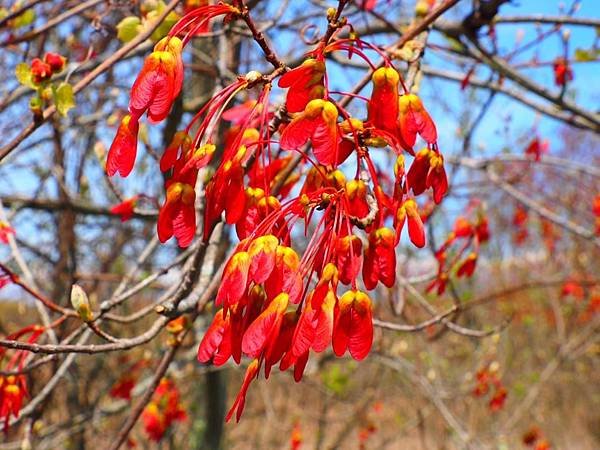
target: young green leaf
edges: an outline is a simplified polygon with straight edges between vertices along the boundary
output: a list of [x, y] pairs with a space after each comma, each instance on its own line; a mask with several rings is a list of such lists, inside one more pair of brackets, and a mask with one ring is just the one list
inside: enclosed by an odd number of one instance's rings
[[64, 82], [59, 85], [54, 94], [54, 99], [56, 107], [58, 111], [61, 115], [66, 116], [69, 110], [75, 106], [75, 101], [74, 96], [73, 89], [71, 85], [65, 82]]

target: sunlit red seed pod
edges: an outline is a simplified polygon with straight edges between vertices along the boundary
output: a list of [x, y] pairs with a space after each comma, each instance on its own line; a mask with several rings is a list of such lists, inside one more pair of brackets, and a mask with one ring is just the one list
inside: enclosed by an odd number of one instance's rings
[[468, 277], [472, 276], [475, 270], [477, 261], [477, 254], [473, 252], [468, 255], [468, 256], [461, 264], [457, 271], [457, 276], [460, 277], [464, 276]]
[[448, 280], [448, 274], [442, 271], [426, 288], [426, 292], [430, 292], [436, 289], [436, 294], [439, 296], [443, 295], [446, 289]]
[[106, 171], [109, 176], [112, 176], [118, 172], [123, 177], [127, 177], [133, 169], [135, 162], [137, 151], [137, 144], [139, 128], [139, 124], [137, 119], [128, 114], [122, 119], [114, 139], [108, 153], [106, 165]]
[[265, 235], [252, 240], [248, 248], [248, 253], [250, 257], [251, 261], [249, 272], [249, 278], [257, 284], [263, 283], [271, 274], [275, 266], [276, 260], [276, 251], [280, 241], [274, 235]]
[[314, 289], [311, 293], [310, 299], [313, 309], [318, 309], [323, 302], [326, 296], [330, 291], [336, 293], [339, 280], [339, 272], [337, 267], [333, 262], [329, 262], [321, 269], [319, 279]]
[[[208, 143], [197, 148], [192, 151], [190, 148], [189, 158], [184, 166], [183, 170], [199, 170], [207, 166], [210, 162], [216, 150], [216, 145]], [[182, 151], [185, 152], [186, 150], [187, 140], [184, 140], [182, 144]]]
[[369, 233], [369, 245], [365, 250], [363, 268], [363, 279], [365, 286], [369, 291], [376, 287], [378, 281], [380, 281], [387, 287], [392, 287], [395, 282], [396, 259], [395, 248], [395, 235], [393, 231], [387, 228], [380, 228]]
[[244, 239], [249, 236], [264, 218], [263, 214], [259, 211], [258, 204], [260, 200], [264, 198], [265, 194], [263, 189], [259, 188], [247, 187], [245, 190], [246, 197], [245, 202], [245, 209], [241, 220], [237, 222], [235, 226], [237, 235], [240, 240]]
[[415, 145], [417, 133], [428, 143], [433, 145], [437, 140], [437, 133], [435, 125], [433, 121], [424, 107], [419, 97], [413, 94], [407, 94], [399, 96], [399, 105], [398, 126], [400, 131], [400, 135], [403, 141], [411, 147]]
[[335, 249], [336, 265], [339, 271], [339, 280], [344, 284], [349, 285], [354, 281], [360, 272], [363, 260], [362, 242], [358, 236], [353, 235], [349, 235], [338, 238]]
[[299, 66], [289, 71], [280, 77], [277, 85], [282, 88], [288, 88], [286, 100], [286, 110], [291, 113], [303, 111], [308, 103], [312, 100], [322, 98], [324, 94], [324, 87], [323, 83], [325, 72], [325, 65], [324, 61], [316, 59], [307, 59]]
[[412, 190], [415, 195], [419, 195], [427, 189], [427, 178], [430, 167], [430, 159], [432, 152], [429, 148], [422, 148], [415, 156], [415, 158], [408, 171], [406, 177], [408, 188]]
[[337, 356], [342, 356], [347, 350], [354, 359], [359, 361], [365, 358], [370, 351], [373, 341], [372, 303], [368, 296], [364, 292], [352, 290], [343, 294], [338, 301], [338, 307], [335, 311], [334, 325], [332, 339], [332, 344], [334, 352]]
[[165, 242], [173, 236], [177, 239], [179, 246], [183, 248], [189, 246], [193, 240], [196, 228], [195, 199], [196, 197], [194, 187], [188, 184], [175, 182], [170, 184], [167, 189], [165, 201], [159, 212], [157, 225], [158, 237], [161, 242]]
[[443, 156], [439, 153], [428, 148], [424, 148], [417, 153], [413, 162], [408, 171], [406, 178], [408, 187], [413, 190], [414, 195], [419, 195], [429, 188], [433, 188], [433, 197], [436, 204], [440, 203], [448, 188], [448, 183], [444, 165]]
[[408, 222], [408, 231], [411, 242], [416, 246], [420, 248], [424, 247], [426, 242], [424, 226], [420, 216], [416, 202], [412, 199], [406, 199], [397, 211], [394, 220], [394, 225], [396, 233], [396, 243], [399, 241], [402, 230], [406, 221]]
[[284, 292], [288, 294], [290, 303], [296, 303], [300, 301], [303, 288], [303, 283], [302, 278], [299, 272], [300, 264], [300, 259], [297, 253], [290, 247], [279, 245], [277, 248], [275, 267], [270, 276], [264, 283], [268, 299], [272, 299], [280, 293]]
[[125, 222], [129, 220], [133, 217], [135, 208], [139, 199], [139, 195], [135, 195], [112, 207], [111, 206], [110, 213], [120, 216], [121, 222]]
[[281, 293], [273, 299], [255, 320], [250, 325], [244, 334], [242, 341], [242, 352], [252, 358], [258, 358], [266, 347], [278, 338], [281, 324], [289, 302], [289, 296], [285, 293]]
[[269, 302], [265, 291], [262, 285], [254, 285], [244, 296], [230, 311], [232, 329], [231, 327], [232, 355], [235, 361], [239, 364], [242, 353], [242, 342], [243, 336], [250, 325], [260, 314]]
[[334, 104], [328, 101], [317, 99], [309, 102], [303, 112], [298, 115], [289, 123], [281, 134], [280, 145], [282, 149], [291, 150], [300, 150], [310, 138], [312, 147], [317, 162], [324, 165], [333, 165], [337, 163], [340, 135], [337, 124], [338, 111]]
[[239, 422], [244, 409], [247, 392], [250, 384], [253, 380], [257, 377], [259, 369], [259, 361], [255, 358], [248, 366], [244, 378], [242, 385], [234, 402], [231, 408], [227, 414], [225, 419], [228, 423], [233, 416], [234, 412], [236, 415], [236, 421]]
[[397, 131], [398, 110], [399, 106], [398, 97], [399, 73], [392, 67], [381, 67], [374, 72], [372, 76], [373, 88], [370, 100], [368, 104], [368, 120], [374, 127], [382, 130], [394, 135]]
[[327, 348], [331, 341], [334, 322], [334, 310], [337, 300], [334, 292], [330, 289], [319, 304], [314, 304], [311, 297], [314, 295], [314, 290], [307, 298], [307, 302], [301, 314], [294, 332], [289, 351], [291, 360], [295, 362], [311, 349], [316, 352], [322, 352]]
[[152, 53], [146, 57], [142, 68], [131, 89], [129, 108], [131, 114], [137, 119], [147, 111], [149, 122], [156, 123], [162, 121], [169, 113], [174, 100], [179, 95], [183, 82], [182, 43], [179, 38], [167, 36], [156, 44]]
[[240, 300], [246, 291], [249, 280], [249, 272], [252, 259], [247, 251], [236, 251], [226, 264], [223, 273], [220, 286], [215, 301], [215, 305], [222, 305], [226, 311]]
[[288, 311], [283, 317], [278, 338], [271, 341], [265, 352], [264, 363], [265, 361], [265, 378], [269, 378], [270, 373], [272, 366], [280, 362], [286, 353], [290, 350], [294, 334], [299, 317], [296, 311]]
[[347, 202], [346, 212], [350, 215], [358, 218], [362, 218], [368, 215], [369, 211], [369, 205], [367, 199], [367, 187], [364, 181], [354, 179], [346, 182], [344, 191]]
[[4, 419], [4, 431], [7, 433], [11, 417], [18, 417], [23, 403], [23, 399], [28, 395], [26, 381], [25, 377], [22, 375], [12, 375], [4, 376], [0, 375], [0, 420]]
[[199, 345], [197, 356], [198, 361], [204, 363], [212, 362], [214, 365], [219, 366], [223, 364], [228, 360], [232, 353], [231, 332], [231, 327], [230, 316], [225, 316], [223, 309], [219, 309], [215, 315], [211, 324], [206, 331], [202, 340]]
[[448, 181], [444, 166], [444, 161], [443, 157], [440, 153], [432, 152], [430, 156], [429, 163], [430, 167], [427, 176], [426, 183], [427, 187], [431, 187], [433, 190], [433, 198], [435, 203], [439, 204], [446, 193], [448, 189]]
[[173, 136], [169, 144], [163, 153], [160, 160], [160, 168], [161, 172], [165, 172], [173, 167], [178, 159], [186, 159], [186, 156], [191, 148], [192, 140], [188, 133], [184, 131], [177, 131]]

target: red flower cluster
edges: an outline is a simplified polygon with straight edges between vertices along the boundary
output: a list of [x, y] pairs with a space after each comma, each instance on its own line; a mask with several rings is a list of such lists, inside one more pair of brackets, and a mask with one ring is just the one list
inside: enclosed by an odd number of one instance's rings
[[[7, 352], [6, 348], [0, 348], [0, 367], [6, 372], [14, 372], [14, 375], [0, 375], [0, 421], [4, 421], [4, 432], [8, 430], [11, 417], [18, 417], [23, 404], [23, 399], [28, 396], [27, 383], [26, 377], [21, 372], [22, 372], [29, 353], [23, 350], [19, 350], [13, 353], [10, 358], [7, 358]], [[6, 337], [7, 340], [18, 340], [29, 334], [26, 342], [31, 344], [36, 342], [43, 333], [45, 328], [37, 325], [33, 325], [22, 329]], [[7, 361], [6, 364], [2, 364], [6, 357]]]
[[[425, 246], [425, 231], [415, 197], [431, 189], [433, 200], [439, 204], [448, 188], [443, 158], [437, 146], [437, 129], [419, 97], [406, 91], [401, 77], [389, 60], [372, 74], [373, 91], [365, 106], [366, 119], [353, 117], [337, 103], [328, 90], [326, 55], [339, 50], [368, 60], [362, 48], [378, 49], [358, 39], [334, 39], [329, 43], [320, 43], [300, 66], [285, 72], [281, 68], [268, 77], [252, 71], [215, 94], [174, 138], [161, 157], [160, 168], [165, 175], [166, 197], [158, 217], [158, 236], [162, 243], [174, 236], [182, 248], [192, 244], [196, 230], [196, 187], [199, 176], [217, 153], [222, 155], [211, 178], [205, 183], [203, 239], [207, 241], [219, 220], [234, 226], [241, 241], [226, 264], [215, 304], [220, 306], [199, 347], [198, 360], [221, 366], [231, 357], [239, 365], [243, 354], [251, 359], [242, 386], [227, 419], [237, 412], [238, 421], [243, 409], [247, 388], [263, 367], [266, 378], [276, 363], [282, 371], [292, 367], [296, 381], [302, 377], [310, 352], [323, 352], [330, 344], [338, 357], [348, 352], [357, 361], [367, 357], [373, 341], [372, 302], [358, 284], [371, 291], [380, 283], [390, 288], [395, 283], [396, 261], [395, 250], [406, 222], [410, 240], [418, 247]], [[180, 88], [183, 75], [181, 53], [188, 40], [208, 20], [219, 15], [230, 21], [242, 14], [233, 6], [218, 4], [191, 9], [155, 47], [132, 88], [129, 114], [122, 122], [108, 156], [107, 173], [128, 176], [134, 165], [139, 117], [146, 111], [151, 123], [165, 119]], [[274, 77], [278, 76], [280, 87], [288, 90], [285, 103], [289, 117], [276, 117], [270, 102]], [[396, 158], [393, 177], [377, 167], [369, 153], [383, 147], [391, 148]], [[311, 235], [301, 256], [294, 249], [295, 227], [310, 229]], [[216, 152], [215, 137], [220, 120], [229, 120], [233, 125], [225, 136], [223, 152]], [[226, 110], [238, 93], [259, 87], [258, 96]], [[419, 151], [407, 171], [403, 152], [415, 156], [413, 148], [419, 135], [427, 146]], [[338, 167], [346, 163], [356, 175], [351, 179]], [[283, 149], [302, 155], [297, 163]], [[274, 132], [280, 135], [278, 149], [273, 138]], [[338, 294], [341, 285], [348, 287]]]
[[549, 149], [549, 143], [548, 139], [541, 139], [537, 136], [532, 139], [528, 145], [525, 150], [525, 154], [534, 158], [535, 161], [539, 161], [542, 155], [548, 153]]
[[33, 59], [30, 66], [33, 83], [40, 84], [50, 79], [53, 74], [59, 73], [64, 69], [66, 62], [66, 58], [56, 53], [48, 52], [44, 55], [44, 59], [36, 58]]
[[[128, 400], [131, 400], [132, 396], [131, 394], [140, 376], [140, 372], [149, 365], [149, 361], [146, 359], [141, 359], [128, 367], [124, 374], [120, 377], [110, 389], [109, 394], [112, 398]], [[122, 361], [124, 364], [126, 361]]]
[[570, 66], [568, 61], [563, 57], [559, 57], [555, 59], [553, 65], [554, 77], [556, 86], [560, 87], [565, 86], [568, 82], [573, 80], [573, 72]]
[[175, 422], [183, 421], [187, 419], [187, 415], [180, 402], [180, 395], [179, 391], [172, 381], [164, 377], [155, 391], [152, 399], [145, 408], [142, 413], [142, 419], [145, 431], [149, 438], [154, 441], [160, 441], [166, 432], [171, 426]]
[[140, 197], [140, 195], [135, 195], [112, 207], [110, 211], [112, 214], [120, 216], [121, 221], [125, 222], [129, 220], [133, 217], [135, 208]]
[[0, 221], [0, 243], [7, 244], [8, 244], [9, 240], [8, 239], [9, 235], [14, 235], [15, 231], [8, 223]]
[[[481, 209], [478, 209], [474, 219], [470, 220], [462, 216], [458, 217], [455, 222], [453, 231], [448, 236], [446, 240], [436, 252], [436, 258], [438, 262], [438, 272], [437, 276], [427, 288], [427, 292], [435, 290], [438, 296], [444, 294], [451, 271], [456, 268], [456, 277], [471, 277], [474, 273], [477, 263], [479, 247], [481, 243], [485, 243], [489, 238], [488, 222]], [[449, 261], [447, 256], [451, 253], [453, 244], [461, 240], [463, 243], [455, 252]]]
[[479, 370], [476, 374], [476, 386], [473, 391], [473, 396], [480, 397], [486, 396], [490, 392], [492, 387], [495, 390], [489, 400], [488, 406], [492, 412], [496, 412], [503, 408], [508, 394], [507, 390], [503, 385], [498, 375], [497, 368], [494, 368], [490, 365]]

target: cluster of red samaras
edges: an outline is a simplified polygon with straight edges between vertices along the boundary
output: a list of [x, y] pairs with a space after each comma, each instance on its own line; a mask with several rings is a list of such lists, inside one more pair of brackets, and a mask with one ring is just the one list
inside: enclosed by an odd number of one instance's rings
[[144, 409], [141, 416], [145, 431], [151, 440], [160, 441], [165, 433], [171, 426], [175, 422], [180, 422], [186, 420], [187, 415], [181, 404], [179, 391], [171, 379], [163, 378], [160, 382], [153, 395], [152, 399]]
[[[174, 236], [182, 248], [192, 244], [196, 229], [196, 185], [200, 171], [206, 169], [217, 149], [213, 141], [219, 120], [228, 120], [233, 125], [224, 140], [224, 149], [217, 168], [205, 187], [203, 238], [207, 241], [220, 218], [234, 226], [241, 241], [227, 262], [215, 303], [220, 306], [198, 350], [199, 361], [221, 365], [231, 358], [239, 364], [243, 355], [251, 358], [240, 392], [227, 418], [242, 413], [247, 389], [263, 367], [266, 378], [276, 363], [283, 370], [293, 367], [295, 380], [301, 379], [310, 351], [321, 352], [331, 345], [336, 356], [348, 353], [358, 361], [368, 356], [373, 340], [372, 302], [359, 286], [361, 273], [365, 290], [374, 289], [379, 282], [390, 288], [395, 283], [396, 249], [406, 222], [410, 239], [418, 248], [425, 245], [424, 226], [414, 197], [431, 189], [433, 200], [439, 204], [448, 187], [443, 158], [438, 149], [436, 128], [418, 96], [406, 92], [400, 75], [389, 61], [372, 74], [372, 94], [366, 105], [366, 120], [352, 117], [328, 95], [325, 54], [341, 50], [367, 58], [361, 50], [369, 45], [358, 40], [340, 39], [314, 49], [304, 63], [279, 77], [279, 87], [287, 89], [286, 109], [291, 118], [275, 127], [280, 136], [278, 148], [303, 155], [296, 168], [290, 155], [272, 148], [271, 125], [278, 120], [270, 103], [271, 79], [253, 71], [215, 94], [184, 129], [176, 134], [160, 160], [160, 170], [165, 173], [166, 198], [158, 217], [158, 236], [162, 243]], [[139, 119], [145, 111], [151, 123], [164, 120], [183, 84], [182, 48], [207, 17], [223, 15], [232, 20], [240, 12], [234, 7], [222, 5], [200, 7], [184, 16], [155, 48], [132, 87], [129, 114], [123, 120], [108, 154], [107, 173], [127, 176], [134, 166]], [[393, 175], [377, 167], [368, 149], [390, 147], [396, 158]], [[301, 257], [292, 247], [292, 229], [303, 224], [306, 235], [311, 224], [311, 235]], [[257, 87], [258, 97], [224, 111], [238, 93]], [[353, 155], [355, 178], [349, 179], [338, 167]], [[413, 148], [419, 135], [428, 145], [415, 155]], [[415, 157], [411, 167], [405, 170], [404, 151]], [[338, 284], [348, 285], [348, 290], [338, 297]]]
[[[592, 320], [600, 311], [600, 290], [592, 287], [588, 291], [578, 282], [574, 280], [568, 280], [562, 285], [560, 296], [566, 300], [574, 300], [575, 304], [584, 306], [582, 310], [579, 306], [579, 311], [575, 321], [579, 324], [585, 324]], [[554, 312], [549, 316], [554, 318]]]
[[503, 408], [508, 394], [507, 390], [502, 383], [499, 377], [497, 368], [493, 367], [493, 365], [490, 365], [479, 370], [476, 374], [476, 385], [473, 391], [473, 395], [477, 397], [484, 397], [491, 393], [492, 389], [494, 390], [489, 399], [488, 406], [493, 413]]
[[[438, 262], [438, 272], [436, 277], [427, 288], [427, 292], [435, 290], [438, 295], [442, 295], [445, 291], [450, 274], [456, 268], [456, 277], [471, 277], [474, 273], [477, 264], [478, 254], [480, 244], [489, 240], [489, 235], [488, 222], [482, 211], [478, 208], [474, 218], [470, 220], [462, 216], [458, 217], [455, 222], [453, 230], [448, 236], [446, 240], [436, 252], [435, 256]], [[448, 256], [451, 248], [458, 247], [449, 260]], [[463, 245], [458, 245], [459, 241]]]
[[[3, 428], [6, 433], [10, 424], [11, 417], [18, 417], [23, 403], [23, 399], [28, 396], [27, 383], [26, 377], [23, 373], [23, 369], [30, 353], [24, 350], [18, 350], [14, 352], [9, 356], [6, 348], [0, 347], [0, 364], [5, 373], [15, 372], [15, 374], [4, 375], [0, 375], [0, 422], [4, 421]], [[44, 328], [37, 325], [33, 325], [22, 329], [15, 333], [6, 337], [7, 340], [16, 341], [28, 336], [26, 342], [30, 344], [35, 343], [44, 332]], [[0, 275], [0, 288], [2, 285], [2, 278]], [[5, 358], [7, 362], [2, 364]]]
[[[515, 245], [520, 246], [524, 245], [530, 237], [530, 217], [529, 210], [521, 204], [517, 204], [514, 209], [512, 219], [512, 238]], [[538, 217], [539, 235], [544, 245], [550, 254], [554, 251], [561, 237], [559, 230], [551, 221], [542, 217]]]

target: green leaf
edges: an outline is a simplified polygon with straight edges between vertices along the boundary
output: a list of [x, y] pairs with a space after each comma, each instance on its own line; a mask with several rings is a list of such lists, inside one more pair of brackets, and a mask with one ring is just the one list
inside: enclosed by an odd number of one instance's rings
[[29, 65], [25, 63], [20, 63], [16, 66], [15, 73], [16, 77], [20, 84], [35, 89], [35, 84], [33, 83], [31, 70]]
[[446, 41], [447, 41], [451, 49], [452, 49], [458, 52], [463, 52], [464, 50], [464, 45], [458, 40], [454, 38], [450, 37], [446, 37]]
[[180, 16], [174, 12], [170, 12], [167, 16], [159, 26], [155, 30], [151, 35], [151, 39], [156, 42], [165, 37], [178, 20]]
[[29, 103], [29, 107], [32, 113], [37, 116], [41, 116], [43, 109], [43, 102], [41, 98], [37, 95], [36, 95], [32, 97], [31, 96]]
[[[155, 43], [167, 35], [170, 30], [175, 24], [179, 18], [179, 15], [173, 11], [171, 11], [159, 26], [155, 30], [152, 34], [151, 38]], [[149, 12], [146, 17], [147, 19], [147, 24], [152, 24], [163, 12], [166, 7], [166, 5], [162, 0], [157, 3], [157, 8]]]
[[32, 9], [28, 9], [20, 15], [13, 19], [12, 24], [12, 28], [18, 28], [27, 26], [31, 24], [35, 21], [36, 17], [36, 12]]
[[58, 111], [61, 115], [66, 116], [69, 110], [75, 106], [75, 102], [73, 90], [72, 86], [70, 84], [63, 82], [58, 87], [55, 91], [54, 95], [54, 99], [56, 107]]
[[596, 49], [583, 49], [579, 48], [575, 50], [574, 57], [575, 61], [584, 62], [596, 61], [600, 55], [599, 54], [600, 52]]
[[126, 43], [134, 39], [138, 35], [142, 28], [140, 18], [135, 16], [128, 16], [121, 20], [117, 26], [117, 37], [121, 42]]

